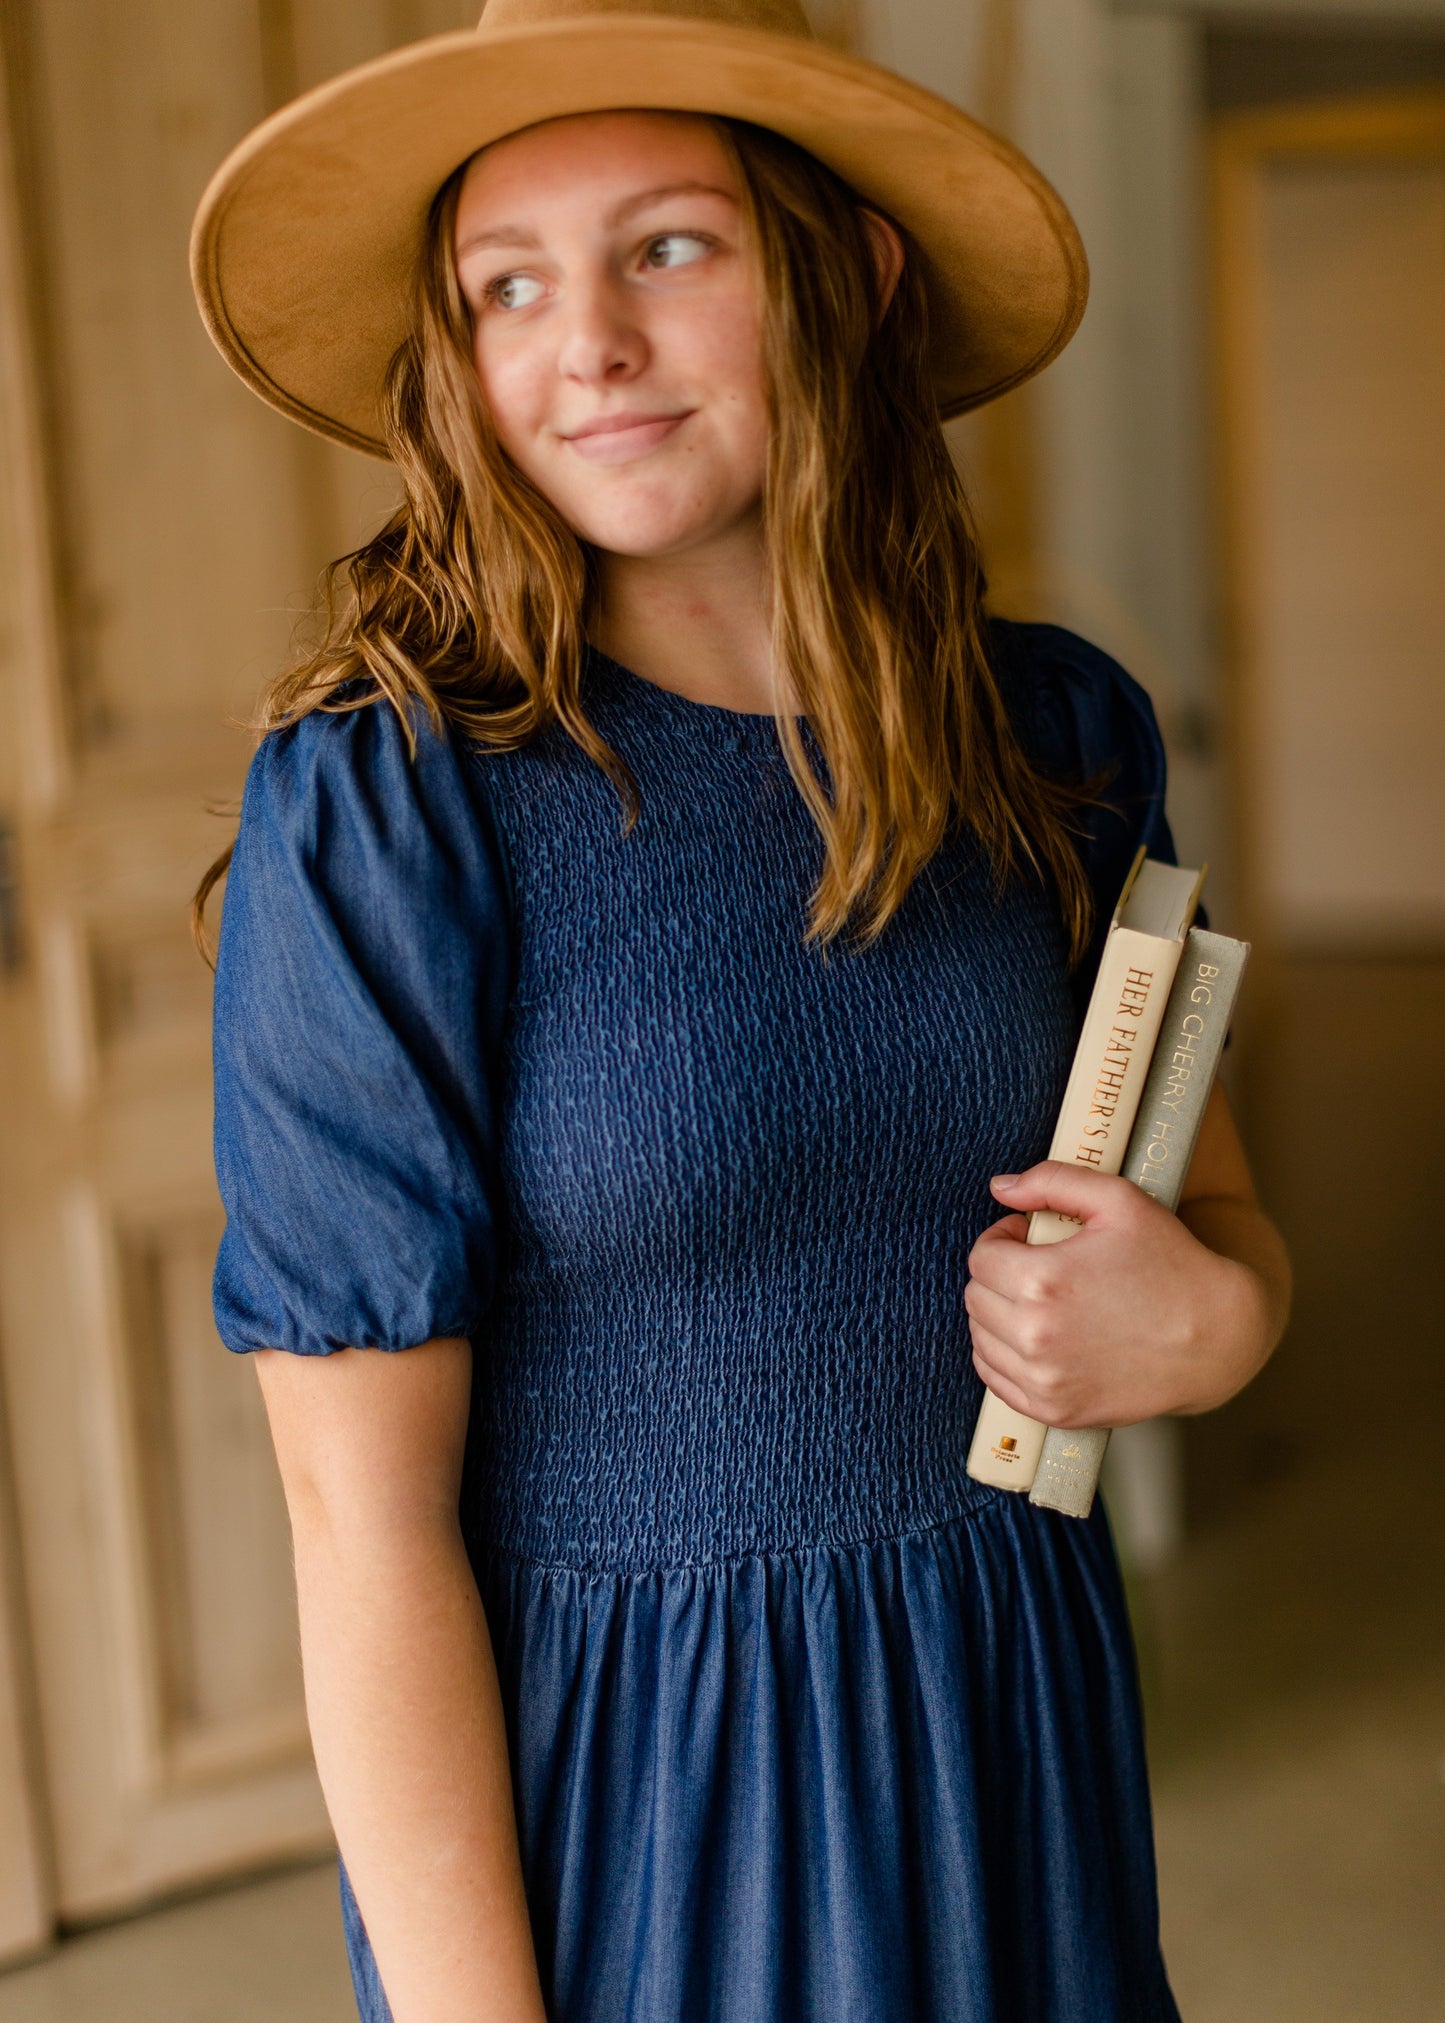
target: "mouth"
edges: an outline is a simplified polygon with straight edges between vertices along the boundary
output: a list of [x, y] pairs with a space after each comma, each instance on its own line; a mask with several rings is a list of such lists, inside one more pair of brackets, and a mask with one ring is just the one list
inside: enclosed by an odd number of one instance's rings
[[564, 436], [576, 454], [594, 463], [623, 463], [646, 454], [669, 438], [688, 417], [691, 410], [671, 413], [623, 414], [599, 418]]

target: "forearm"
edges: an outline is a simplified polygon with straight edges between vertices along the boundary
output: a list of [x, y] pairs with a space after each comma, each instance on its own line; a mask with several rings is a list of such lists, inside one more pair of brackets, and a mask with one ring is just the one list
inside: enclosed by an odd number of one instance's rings
[[1292, 1275], [1286, 1250], [1278, 1229], [1256, 1204], [1234, 1195], [1208, 1194], [1186, 1199], [1179, 1208], [1179, 1220], [1205, 1248], [1240, 1268], [1239, 1297], [1243, 1318], [1234, 1317], [1239, 1351], [1219, 1382], [1206, 1394], [1177, 1408], [1186, 1414], [1212, 1409], [1237, 1393], [1263, 1367], [1284, 1333], [1291, 1303]]
[[504, 1721], [489, 1631], [459, 1532], [435, 1520], [396, 1537], [313, 1513], [296, 1524], [296, 1561], [308, 1713], [322, 1787], [397, 2023], [545, 2023], [520, 1867]]

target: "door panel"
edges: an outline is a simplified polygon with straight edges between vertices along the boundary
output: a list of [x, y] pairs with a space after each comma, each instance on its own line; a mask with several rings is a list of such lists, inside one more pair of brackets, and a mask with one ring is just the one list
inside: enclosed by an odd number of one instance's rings
[[393, 499], [389, 469], [323, 444], [266, 410], [231, 377], [202, 332], [186, 278], [186, 230], [202, 185], [223, 152], [278, 96], [409, 36], [470, 22], [473, 8], [309, 0], [16, 0], [4, 10], [0, 242], [0, 819], [16, 837], [23, 913], [12, 974], [0, 981], [0, 1332], [18, 1518], [21, 1604], [33, 1662], [45, 1817], [12, 1839], [34, 1786], [17, 1781], [25, 1680], [12, 1685], [0, 1623], [0, 1945], [28, 1943], [47, 1922], [40, 1845], [51, 1840], [59, 1915], [100, 1916], [185, 1884], [327, 1845], [329, 1831], [306, 1744], [286, 1517], [252, 1370], [220, 1347], [210, 1318], [209, 1279], [221, 1219], [210, 1162], [209, 977], [186, 940], [188, 893], [227, 837], [252, 743], [233, 723], [282, 664], [321, 565], [378, 523]]
[[43, 1946], [51, 1931], [53, 1914], [52, 1881], [44, 1850], [44, 1834], [33, 1756], [35, 1741], [30, 1700], [30, 1675], [24, 1652], [16, 1544], [12, 1522], [12, 1484], [3, 1471], [4, 1456], [0, 1454], [0, 1965]]

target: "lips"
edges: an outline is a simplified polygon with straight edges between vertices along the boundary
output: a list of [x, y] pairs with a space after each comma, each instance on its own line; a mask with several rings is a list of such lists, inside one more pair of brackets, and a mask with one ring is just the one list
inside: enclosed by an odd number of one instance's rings
[[576, 454], [593, 463], [623, 463], [646, 454], [668, 439], [688, 417], [688, 411], [668, 414], [626, 414], [604, 417], [586, 424], [565, 437]]

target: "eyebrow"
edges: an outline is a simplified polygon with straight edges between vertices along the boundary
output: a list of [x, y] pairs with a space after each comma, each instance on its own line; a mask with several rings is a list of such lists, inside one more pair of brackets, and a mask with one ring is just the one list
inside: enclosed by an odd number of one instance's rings
[[[734, 193], [719, 186], [696, 180], [686, 180], [658, 187], [627, 198], [606, 214], [603, 223], [609, 229], [615, 228], [637, 212], [657, 203], [682, 195], [709, 195], [719, 197], [735, 205], [738, 201]], [[456, 247], [454, 257], [459, 258], [472, 251], [492, 247], [535, 247], [540, 243], [535, 233], [523, 227], [503, 225], [470, 234]]]

